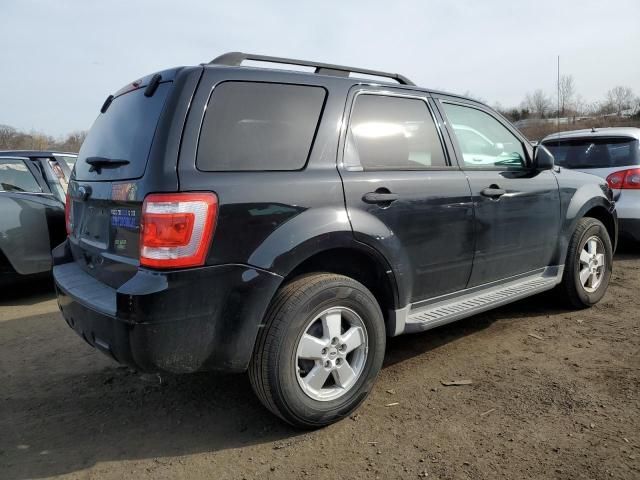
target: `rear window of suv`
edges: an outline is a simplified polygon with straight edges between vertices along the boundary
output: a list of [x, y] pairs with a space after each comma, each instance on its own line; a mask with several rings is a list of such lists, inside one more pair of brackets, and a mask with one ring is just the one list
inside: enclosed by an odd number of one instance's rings
[[201, 130], [197, 156], [197, 168], [204, 171], [262, 171], [299, 170], [305, 166], [311, 149], [326, 97], [326, 89], [319, 87], [288, 84], [248, 82], [224, 82], [215, 88], [209, 101]]
[[640, 161], [640, 147], [637, 139], [620, 137], [618, 138], [582, 138], [544, 141], [543, 145], [551, 151], [555, 159], [555, 164], [568, 168], [582, 169], [597, 168], [611, 168], [638, 165]]
[[[75, 175], [77, 180], [118, 180], [139, 178], [143, 175], [158, 121], [173, 82], [165, 82], [160, 84], [151, 98], [144, 95], [145, 87], [131, 91], [114, 98], [105, 113], [100, 113], [83, 143], [75, 163]], [[91, 165], [86, 163], [86, 159], [91, 157], [102, 157], [113, 160], [124, 160], [130, 163], [121, 166], [90, 171]]]

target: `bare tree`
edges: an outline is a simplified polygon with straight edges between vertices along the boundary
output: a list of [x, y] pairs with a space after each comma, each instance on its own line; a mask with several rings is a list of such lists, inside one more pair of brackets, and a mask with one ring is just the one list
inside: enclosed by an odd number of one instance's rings
[[31, 149], [36, 150], [45, 150], [49, 148], [54, 142], [52, 138], [44, 134], [37, 132], [33, 131], [30, 133], [31, 141]]
[[617, 114], [619, 116], [624, 109], [630, 108], [634, 99], [634, 95], [632, 89], [628, 87], [622, 86], [616, 86], [607, 92], [607, 103], [612, 106], [614, 110]]
[[530, 111], [534, 116], [540, 118], [544, 118], [551, 107], [551, 101], [549, 97], [545, 94], [543, 90], [537, 88], [532, 94], [528, 92], [523, 103], [523, 107]]
[[64, 141], [58, 146], [61, 150], [73, 152], [78, 152], [87, 135], [87, 131], [77, 131], [71, 133], [67, 135]]
[[640, 117], [640, 96], [636, 97], [633, 103], [633, 108], [635, 109], [635, 113], [634, 111], [633, 115]]
[[0, 125], [0, 149], [9, 149], [13, 148], [18, 133], [16, 129], [10, 126], [6, 125]]
[[588, 103], [582, 95], [577, 94], [573, 103], [573, 107], [576, 116], [581, 116], [587, 114], [589, 107]]
[[560, 77], [559, 88], [560, 112], [561, 116], [565, 116], [565, 109], [570, 108], [573, 106], [572, 102], [575, 95], [575, 85], [574, 80], [572, 75], [564, 75]]

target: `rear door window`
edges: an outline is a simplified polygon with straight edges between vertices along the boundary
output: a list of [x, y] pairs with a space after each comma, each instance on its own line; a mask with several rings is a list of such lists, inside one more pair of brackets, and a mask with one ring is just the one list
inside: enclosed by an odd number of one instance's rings
[[[114, 98], [106, 111], [98, 116], [83, 143], [75, 163], [75, 174], [77, 180], [118, 180], [139, 178], [143, 175], [158, 121], [173, 82], [160, 83], [154, 94], [150, 98], [144, 95], [144, 87], [125, 93]], [[85, 161], [91, 157], [101, 157], [112, 160], [123, 160], [130, 163], [121, 166], [97, 169], [92, 169]]]
[[0, 191], [11, 192], [41, 193], [42, 189], [23, 160], [17, 159], [0, 159]]
[[299, 170], [305, 166], [311, 149], [326, 97], [326, 90], [320, 87], [286, 84], [247, 82], [223, 82], [215, 88], [208, 104], [201, 130], [197, 156], [197, 168], [204, 171], [240, 171]]
[[365, 170], [419, 170], [446, 166], [446, 161], [436, 126], [425, 101], [421, 99], [371, 94], [363, 94], [356, 97], [350, 121], [345, 152], [345, 165], [352, 168], [361, 166]]
[[640, 148], [638, 139], [620, 137], [622, 138], [584, 138], [544, 141], [543, 145], [551, 151], [555, 159], [555, 164], [563, 167], [580, 169], [597, 168], [611, 168], [640, 165]]

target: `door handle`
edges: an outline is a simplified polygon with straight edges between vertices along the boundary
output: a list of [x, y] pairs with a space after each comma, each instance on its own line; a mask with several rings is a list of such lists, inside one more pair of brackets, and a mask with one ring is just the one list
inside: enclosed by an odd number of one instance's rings
[[400, 195], [392, 193], [374, 192], [371, 192], [364, 194], [362, 198], [363, 202], [370, 204], [389, 204], [394, 201], [398, 200], [399, 196]]
[[493, 199], [497, 199], [506, 194], [507, 193], [505, 189], [500, 188], [496, 185], [491, 185], [491, 186], [482, 190], [481, 193], [482, 195]]

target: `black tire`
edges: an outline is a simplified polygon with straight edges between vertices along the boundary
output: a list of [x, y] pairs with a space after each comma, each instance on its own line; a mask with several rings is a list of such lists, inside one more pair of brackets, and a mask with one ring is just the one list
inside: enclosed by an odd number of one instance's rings
[[[611, 277], [613, 258], [613, 250], [610, 238], [605, 226], [595, 218], [586, 217], [579, 220], [569, 243], [562, 282], [559, 286], [559, 290], [567, 303], [573, 308], [582, 309], [590, 307], [599, 302], [605, 294]], [[604, 248], [605, 264], [602, 275], [602, 281], [594, 291], [587, 291], [580, 280], [580, 256], [587, 240], [594, 236], [600, 239]]]
[[[259, 334], [249, 369], [249, 374], [252, 387], [263, 404], [272, 412], [293, 426], [304, 428], [318, 428], [335, 422], [351, 414], [366, 398], [383, 363], [386, 339], [385, 327], [382, 313], [376, 300], [370, 291], [357, 281], [341, 275], [326, 273], [317, 273], [296, 278], [282, 287], [276, 295], [267, 313], [264, 326]], [[364, 325], [368, 341], [368, 350], [363, 360], [359, 377], [343, 395], [336, 399], [319, 401], [307, 395], [299, 384], [297, 350], [298, 343], [310, 323], [323, 312], [334, 307], [347, 308], [358, 314]]]

